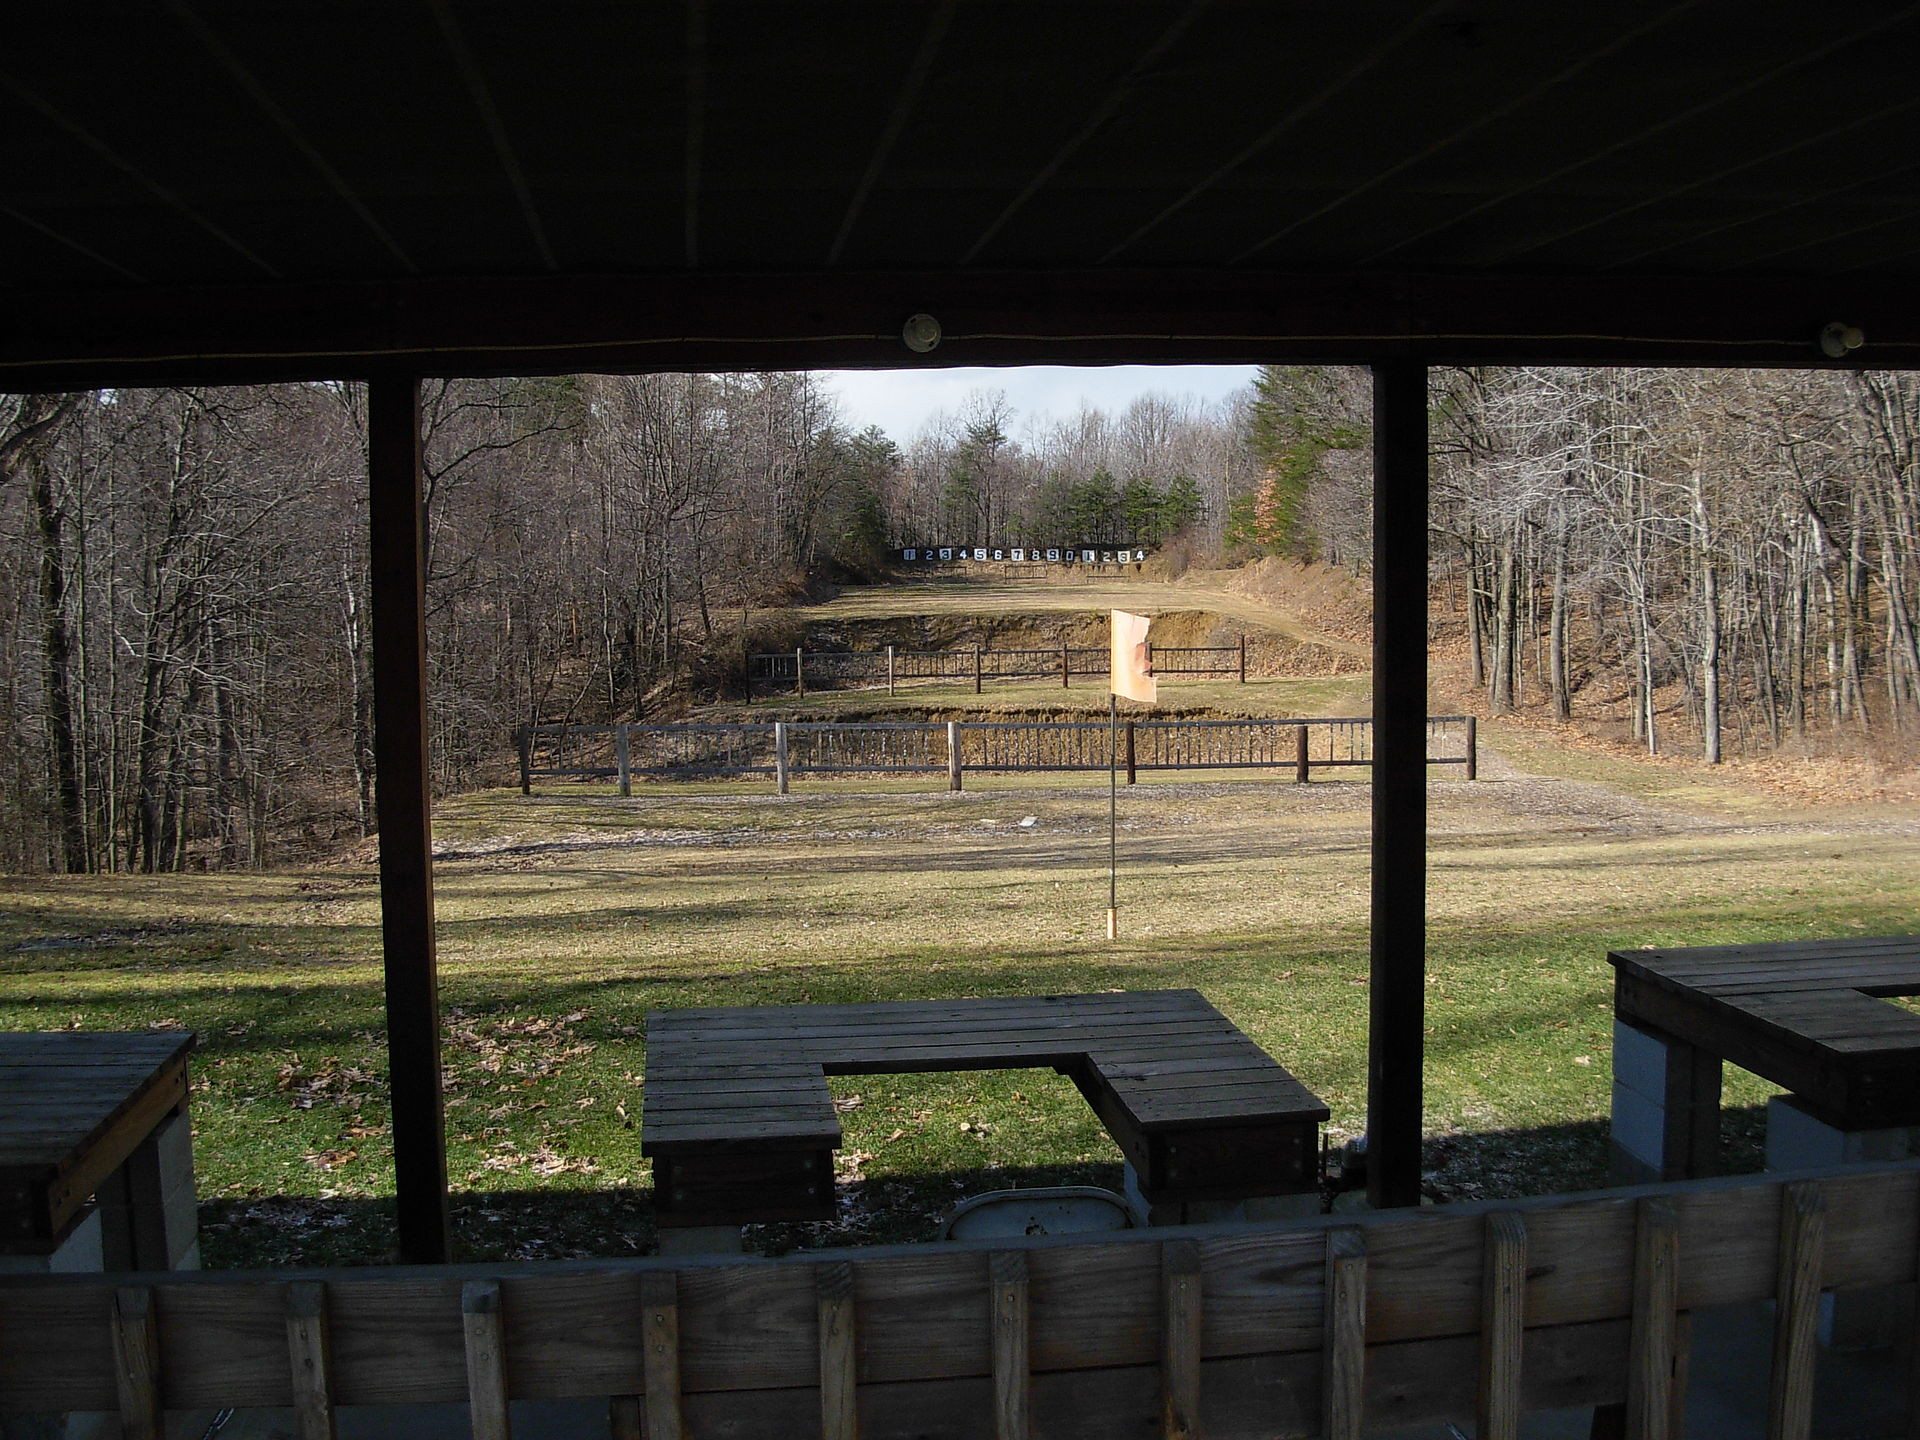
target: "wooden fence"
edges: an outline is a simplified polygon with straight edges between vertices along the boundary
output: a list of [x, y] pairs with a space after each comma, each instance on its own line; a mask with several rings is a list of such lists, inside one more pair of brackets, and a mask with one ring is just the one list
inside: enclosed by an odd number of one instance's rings
[[1793, 1440], [1809, 1434], [1821, 1294], [1912, 1283], [1920, 1250], [1920, 1166], [1909, 1164], [1326, 1218], [1284, 1227], [1228, 1226], [802, 1254], [769, 1261], [726, 1257], [427, 1268], [0, 1278], [0, 1415], [118, 1411], [127, 1440], [160, 1440], [169, 1410], [291, 1407], [303, 1440], [330, 1440], [337, 1406], [465, 1402], [476, 1440], [510, 1440], [509, 1401], [606, 1397], [612, 1440], [719, 1435], [894, 1440], [1321, 1435], [1351, 1440], [1365, 1429], [1474, 1420], [1480, 1440], [1513, 1440], [1522, 1411], [1625, 1404], [1622, 1434], [1654, 1440], [1674, 1434], [1689, 1375], [1689, 1312], [1705, 1306], [1772, 1303], [1768, 1435]]
[[[530, 794], [535, 779], [614, 779], [622, 795], [630, 794], [634, 775], [672, 780], [766, 774], [785, 794], [794, 775], [946, 773], [951, 789], [961, 790], [965, 773], [1027, 773], [1105, 771], [1112, 762], [1135, 784], [1139, 771], [1238, 769], [1292, 770], [1297, 782], [1306, 783], [1313, 769], [1371, 766], [1372, 721], [1364, 716], [1307, 719], [1125, 720], [1113, 731], [1105, 721], [1030, 722], [1014, 721], [704, 724], [523, 727], [517, 737], [522, 792]], [[1464, 766], [1467, 779], [1477, 779], [1477, 723], [1473, 716], [1441, 716], [1428, 718], [1429, 764]]]
[[[805, 695], [809, 686], [820, 689], [848, 686], [885, 686], [891, 695], [902, 685], [918, 682], [969, 682], [978, 695], [987, 681], [1056, 678], [1068, 689], [1074, 677], [1107, 676], [1111, 657], [1106, 647], [1073, 647], [1064, 644], [1058, 647], [996, 650], [976, 646], [969, 650], [913, 651], [890, 646], [880, 651], [804, 651], [753, 654], [749, 657], [747, 694], [750, 702], [758, 685]], [[1158, 676], [1236, 676], [1241, 684], [1247, 680], [1247, 641], [1243, 635], [1232, 646], [1148, 647], [1150, 669]]]

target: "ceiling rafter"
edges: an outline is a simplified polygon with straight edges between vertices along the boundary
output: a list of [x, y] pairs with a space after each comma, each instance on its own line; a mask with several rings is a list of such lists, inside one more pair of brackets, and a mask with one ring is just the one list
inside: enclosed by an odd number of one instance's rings
[[1278, 121], [1103, 254], [1094, 263], [1104, 267], [1169, 218], [1235, 170], [1404, 45], [1434, 17], [1449, 7], [1453, 0], [1438, 0], [1428, 5], [1377, 46], [1302, 103], [1292, 108]]
[[[1719, 267], [1724, 272], [1759, 265], [1776, 258], [1864, 234], [1893, 225], [1908, 226], [1920, 221], [1920, 208], [1867, 221], [1809, 239], [1798, 240], [1765, 252], [1744, 257], [1738, 264]], [[1834, 273], [1851, 273], [1885, 261], [1875, 261], [1842, 268]], [[1915, 252], [1905, 251], [1886, 258], [1898, 259]]]
[[1214, 0], [1195, 0], [1133, 64], [1104, 101], [1042, 167], [1000, 213], [959, 260], [961, 265], [969, 265], [1021, 208], [1054, 178], [1056, 174], [1112, 117], [1133, 94], [1151, 70], [1186, 33]]
[[894, 104], [867, 166], [856, 188], [826, 257], [826, 265], [837, 264], [871, 193], [909, 119], [951, 24], [958, 0], [942, 0], [929, 16], [917, 53], [897, 91]]
[[0, 73], [0, 87], [73, 137], [103, 160], [132, 179], [143, 188], [272, 279], [283, 279], [281, 271], [227, 231], [202, 214], [174, 191], [156, 181], [96, 136], [76, 123], [34, 91], [10, 76]]
[[1425, 146], [1362, 184], [1345, 190], [1316, 209], [1297, 218], [1232, 256], [1226, 263], [1238, 266], [1292, 233], [1363, 196], [1398, 175], [1529, 104], [1696, 8], [1705, 0], [1689, 0], [1624, 33], [1498, 107], [1483, 110], [1474, 121]]
[[506, 175], [541, 260], [550, 271], [560, 268], [529, 186], [485, 76], [463, 34], [447, 0], [425, 0], [437, 22], [455, 66], [486, 129], [496, 157]]
[[181, 24], [195, 35], [201, 45], [271, 120], [287, 141], [301, 154], [408, 274], [420, 274], [419, 268], [329, 160], [311, 142], [253, 72], [185, 0], [166, 0], [167, 6]]
[[1874, 23], [1763, 72], [1734, 87], [1609, 144], [1596, 151], [1481, 202], [1452, 217], [1413, 234], [1407, 235], [1359, 260], [1360, 266], [1369, 266], [1435, 234], [1441, 233], [1522, 195], [1533, 192], [1611, 156], [1664, 133], [1802, 69], [1834, 53], [1906, 21], [1920, 10], [1920, 6], [1909, 6]]
[[102, 266], [134, 284], [149, 284], [144, 276], [32, 217], [8, 205], [0, 204], [0, 213], [24, 226]]
[[705, 0], [688, 0], [685, 34], [687, 59], [685, 100], [686, 126], [684, 157], [683, 242], [686, 267], [697, 268], [699, 259], [699, 208], [705, 123], [707, 68], [707, 20]]

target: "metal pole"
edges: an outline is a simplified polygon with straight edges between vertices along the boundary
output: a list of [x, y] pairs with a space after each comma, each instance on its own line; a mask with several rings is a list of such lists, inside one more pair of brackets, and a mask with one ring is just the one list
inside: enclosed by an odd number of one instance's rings
[[382, 936], [399, 1256], [407, 1264], [445, 1264], [450, 1251], [432, 871], [425, 617], [425, 509], [418, 381], [413, 376], [374, 377], [368, 385], [369, 497], [376, 785]]
[[788, 795], [790, 779], [788, 729], [786, 722], [775, 722], [775, 759], [777, 790], [780, 795]]
[[962, 768], [958, 723], [950, 721], [947, 725], [948, 769], [950, 791], [959, 792], [963, 789]]
[[623, 798], [629, 798], [631, 794], [630, 747], [629, 726], [625, 723], [620, 723], [616, 725], [615, 737], [616, 763], [618, 782], [618, 793]]
[[1373, 365], [1373, 724], [1368, 1129], [1370, 1202], [1377, 1208], [1419, 1205], [1422, 1157], [1426, 912], [1426, 759], [1429, 466], [1427, 370], [1421, 363], [1396, 360]]

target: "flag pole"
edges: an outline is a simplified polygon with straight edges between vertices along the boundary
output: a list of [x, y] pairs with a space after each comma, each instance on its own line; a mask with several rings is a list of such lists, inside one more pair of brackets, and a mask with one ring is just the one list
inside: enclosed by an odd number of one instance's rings
[[1110, 942], [1117, 940], [1117, 697], [1110, 688], [1109, 697], [1109, 904], [1107, 912], [1107, 937]]

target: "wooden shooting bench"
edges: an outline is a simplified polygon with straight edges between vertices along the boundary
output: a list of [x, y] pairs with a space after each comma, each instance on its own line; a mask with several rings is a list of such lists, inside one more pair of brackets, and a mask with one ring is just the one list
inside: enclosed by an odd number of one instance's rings
[[[169, 1269], [196, 1262], [187, 1065], [195, 1040], [190, 1032], [136, 1033], [63, 1031], [46, 1033], [0, 1033], [0, 1268]], [[99, 1238], [80, 1237], [88, 1257], [55, 1262], [78, 1230], [98, 1213]]]
[[833, 1153], [842, 1139], [826, 1076], [1050, 1066], [1072, 1079], [1120, 1148], [1155, 1224], [1209, 1218], [1206, 1204], [1318, 1193], [1318, 1128], [1329, 1116], [1325, 1105], [1192, 989], [1165, 991], [824, 1005], [702, 1008], [652, 1012], [648, 1019], [641, 1151], [654, 1161], [656, 1215], [662, 1227], [713, 1227], [833, 1216]]

